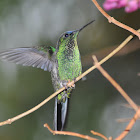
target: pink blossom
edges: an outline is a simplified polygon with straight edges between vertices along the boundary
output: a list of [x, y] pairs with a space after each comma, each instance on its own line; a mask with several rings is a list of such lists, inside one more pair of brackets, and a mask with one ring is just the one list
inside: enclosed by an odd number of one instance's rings
[[138, 3], [138, 7], [140, 8], [140, 0]]
[[125, 11], [128, 13], [136, 11], [138, 8], [138, 4], [137, 0], [132, 0], [128, 1], [128, 2], [125, 8]]
[[118, 5], [121, 7], [119, 8], [124, 7], [127, 5], [127, 1], [129, 0], [120, 0], [118, 3]]
[[104, 9], [107, 10], [115, 9], [124, 7], [125, 8], [125, 12], [130, 13], [131, 12], [133, 12], [139, 9], [137, 8], [140, 8], [140, 0], [105, 0], [105, 1], [103, 5]]
[[105, 2], [103, 5], [103, 7], [106, 9], [104, 10], [109, 10], [113, 9], [117, 7], [117, 2]]

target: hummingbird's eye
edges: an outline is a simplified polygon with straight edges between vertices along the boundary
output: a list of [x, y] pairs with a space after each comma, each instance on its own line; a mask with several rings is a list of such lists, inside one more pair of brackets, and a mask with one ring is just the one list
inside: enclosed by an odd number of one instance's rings
[[65, 37], [68, 37], [69, 35], [70, 34], [65, 34]]

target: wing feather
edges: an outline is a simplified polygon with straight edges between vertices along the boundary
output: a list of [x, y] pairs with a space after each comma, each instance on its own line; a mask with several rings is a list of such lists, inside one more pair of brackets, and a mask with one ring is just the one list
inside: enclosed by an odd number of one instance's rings
[[0, 58], [7, 61], [13, 62], [17, 64], [22, 64], [24, 66], [30, 66], [40, 68], [45, 70], [43, 71], [51, 71], [52, 67], [52, 63], [53, 63], [51, 59], [51, 57], [53, 53], [56, 50], [53, 47], [49, 46], [50, 47], [44, 46], [38, 46], [36, 47], [26, 47], [11, 49], [6, 51], [0, 52]]

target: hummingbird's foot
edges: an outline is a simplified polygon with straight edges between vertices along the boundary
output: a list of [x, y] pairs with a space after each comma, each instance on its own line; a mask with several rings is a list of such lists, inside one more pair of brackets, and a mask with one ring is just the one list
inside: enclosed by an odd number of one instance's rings
[[64, 82], [63, 85], [67, 91], [69, 88], [75, 88], [75, 84], [73, 83], [74, 84], [70, 84], [71, 82], [69, 79], [68, 82]]
[[69, 80], [66, 82], [67, 81], [63, 82], [62, 86], [63, 85], [68, 92], [69, 89], [73, 89], [71, 88], [75, 89], [75, 84], [74, 83], [76, 79], [77, 78], [75, 78], [73, 83], [72, 84], [70, 80]]
[[[73, 83], [74, 84], [69, 84], [72, 82], [69, 80], [68, 79], [67, 86], [71, 88], [75, 88], [75, 84]], [[74, 83], [75, 81], [77, 79], [74, 79]]]

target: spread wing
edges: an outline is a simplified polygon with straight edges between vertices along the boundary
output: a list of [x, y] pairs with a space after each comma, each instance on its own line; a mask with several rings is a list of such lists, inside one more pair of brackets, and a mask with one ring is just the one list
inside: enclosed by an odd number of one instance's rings
[[50, 46], [38, 46], [34, 47], [24, 47], [12, 49], [10, 49], [6, 51], [0, 52], [0, 58], [7, 61], [13, 62], [17, 64], [20, 64], [24, 66], [30, 66], [40, 68], [45, 70], [43, 71], [51, 71], [53, 63], [51, 59], [51, 57], [55, 51], [55, 48], [54, 48]]

